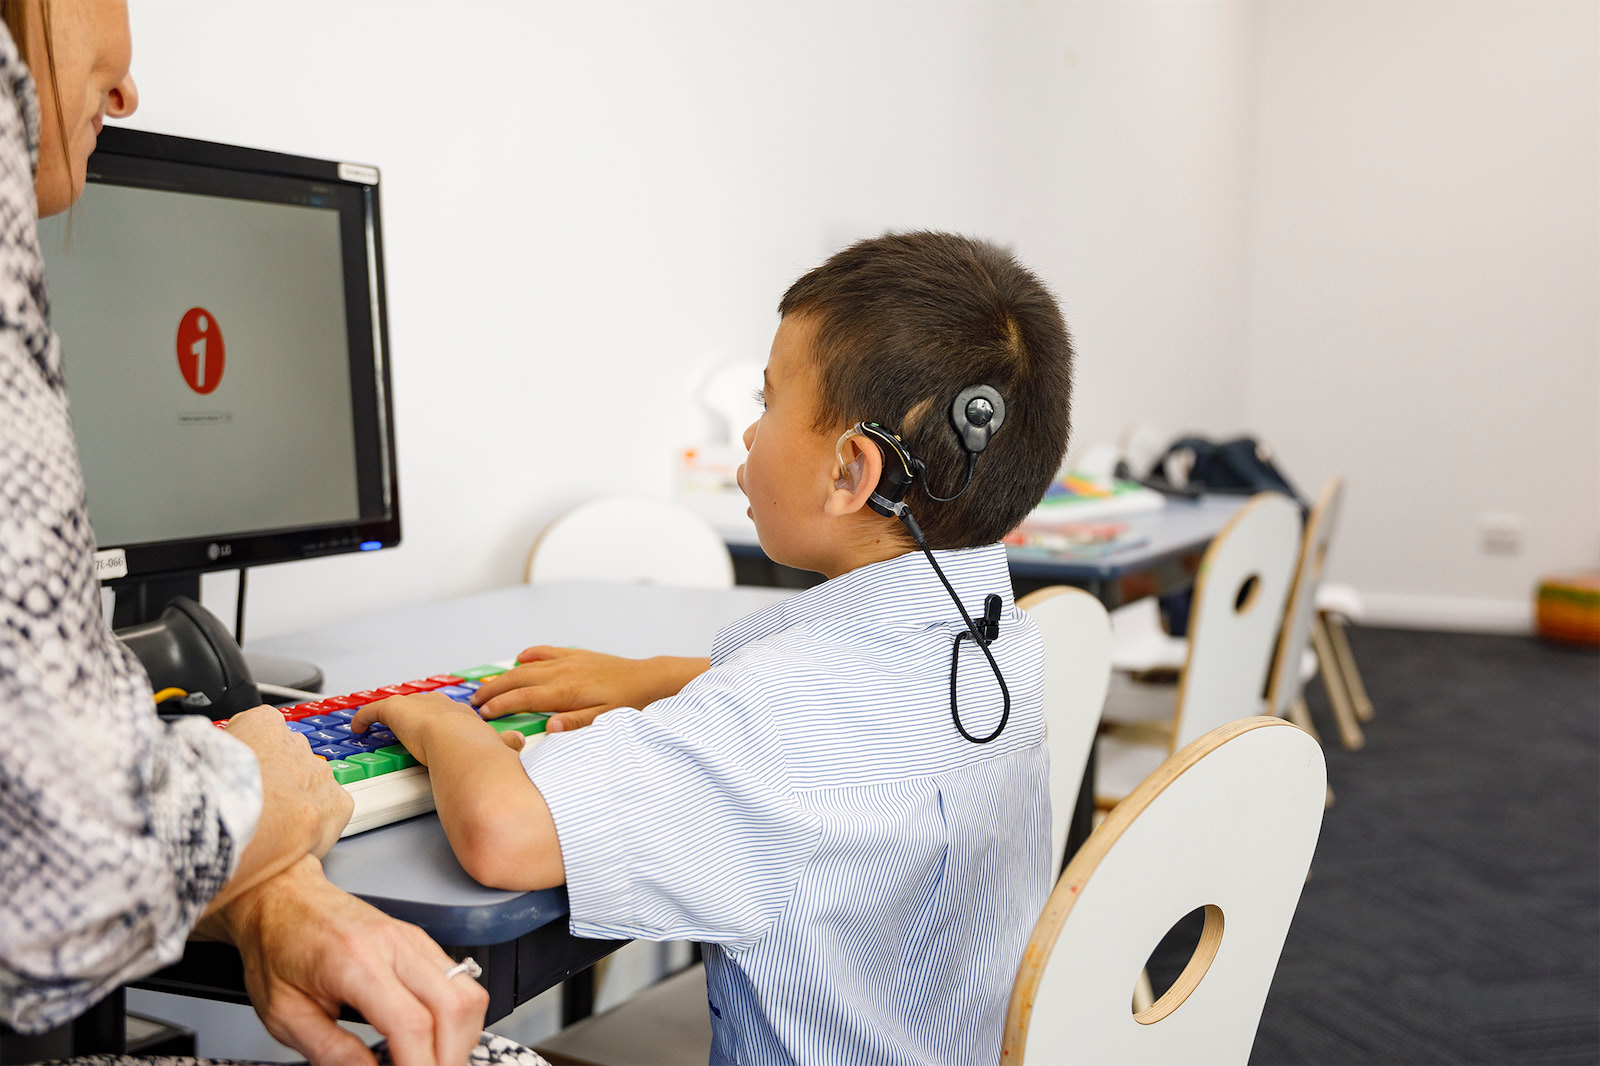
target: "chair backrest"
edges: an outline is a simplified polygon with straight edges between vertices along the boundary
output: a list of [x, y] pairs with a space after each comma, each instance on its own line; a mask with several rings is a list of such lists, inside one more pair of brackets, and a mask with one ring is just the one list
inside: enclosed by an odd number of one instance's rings
[[1057, 586], [1038, 590], [1017, 602], [1038, 625], [1044, 644], [1044, 706], [1050, 767], [1053, 870], [1059, 869], [1070, 822], [1107, 693], [1111, 664], [1111, 628], [1106, 610], [1098, 600], [1080, 589]]
[[1301, 663], [1310, 642], [1319, 589], [1333, 532], [1337, 523], [1342, 494], [1342, 479], [1334, 475], [1326, 481], [1306, 522], [1295, 574], [1272, 671], [1267, 708], [1268, 713], [1283, 717], [1302, 695], [1306, 678]]
[[[1326, 777], [1322, 751], [1312, 737], [1280, 719], [1257, 716], [1216, 728], [1171, 757], [1108, 815], [1059, 879], [1024, 953], [1012, 994], [1000, 1058], [1001, 1063], [1247, 1063], [1266, 996], [1313, 854], [1323, 814]], [[1153, 949], [1180, 918], [1203, 906], [1206, 920], [1196, 953], [1169, 991], [1136, 1015], [1131, 1007], [1135, 983]]]
[[531, 548], [524, 579], [531, 584], [568, 579], [660, 584], [692, 587], [725, 588], [733, 586], [734, 576], [730, 555], [722, 539], [705, 520], [677, 503], [637, 497], [609, 497], [585, 503], [559, 516], [544, 530]]
[[1279, 493], [1258, 493], [1232, 518], [1207, 549], [1196, 578], [1190, 619], [1188, 653], [1180, 680], [1171, 750], [1175, 751], [1223, 723], [1260, 713], [1300, 540], [1300, 511], [1294, 502]]

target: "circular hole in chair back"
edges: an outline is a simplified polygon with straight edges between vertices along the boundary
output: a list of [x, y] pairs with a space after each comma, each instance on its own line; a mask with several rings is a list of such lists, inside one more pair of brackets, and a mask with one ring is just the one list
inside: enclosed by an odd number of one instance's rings
[[1152, 1024], [1165, 1018], [1178, 1009], [1199, 985], [1215, 958], [1222, 938], [1224, 922], [1221, 908], [1210, 904], [1192, 911], [1177, 921], [1163, 937], [1147, 960], [1145, 971], [1149, 977], [1154, 1001], [1150, 1006], [1134, 1013], [1135, 1020], [1142, 1024]]
[[1252, 605], [1261, 584], [1259, 574], [1252, 574], [1244, 580], [1238, 589], [1235, 600], [1235, 608], [1237, 613], [1245, 613]]

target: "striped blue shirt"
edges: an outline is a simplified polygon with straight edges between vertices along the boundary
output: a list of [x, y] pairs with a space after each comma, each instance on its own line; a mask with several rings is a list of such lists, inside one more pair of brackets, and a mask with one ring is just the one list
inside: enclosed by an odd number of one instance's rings
[[[1012, 697], [1010, 723], [994, 742], [976, 746], [960, 737], [949, 715], [952, 643], [964, 625], [925, 557], [918, 551], [850, 572], [732, 624], [715, 638], [710, 669], [671, 699], [603, 715], [589, 728], [549, 738], [525, 753], [526, 769], [552, 810], [565, 863], [574, 936], [704, 941], [715, 1063], [909, 1063], [997, 1061], [1009, 988], [1050, 884], [1048, 770], [1042, 709], [1042, 643], [1033, 623], [1014, 606], [1003, 547], [935, 553], [970, 613], [979, 615], [985, 593], [1000, 593], [1006, 606], [993, 650]], [[962, 641], [958, 702], [969, 733], [991, 733], [1001, 714], [1001, 694], [981, 651]]]

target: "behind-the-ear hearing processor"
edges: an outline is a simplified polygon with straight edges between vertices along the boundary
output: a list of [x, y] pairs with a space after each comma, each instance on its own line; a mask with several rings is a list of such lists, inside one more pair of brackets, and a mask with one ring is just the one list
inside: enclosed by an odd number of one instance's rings
[[[878, 482], [866, 503], [876, 514], [899, 518], [927, 558], [967, 625], [967, 630], [957, 634], [952, 653], [951, 674], [951, 714], [956, 727], [964, 738], [974, 743], [986, 743], [998, 737], [1010, 718], [1010, 694], [989, 645], [998, 637], [1002, 598], [995, 594], [986, 595], [983, 623], [975, 623], [936, 561], [919, 526], [903, 499], [916, 478], [924, 478], [924, 492], [936, 502], [948, 502], [962, 495], [970, 484], [978, 457], [1005, 421], [1005, 403], [998, 391], [987, 385], [975, 385], [960, 391], [949, 406], [949, 419], [968, 458], [963, 484], [951, 497], [936, 497], [926, 485], [926, 464], [911, 452], [899, 435], [877, 422], [858, 422], [840, 438], [835, 449], [842, 473], [835, 486], [854, 491], [862, 482], [863, 456], [846, 461], [843, 446], [852, 436], [863, 436], [877, 444], [884, 460]], [[961, 642], [968, 638], [983, 652], [998, 682], [1004, 700], [1000, 722], [989, 736], [978, 738], [967, 731], [961, 721], [956, 703], [956, 682]]]

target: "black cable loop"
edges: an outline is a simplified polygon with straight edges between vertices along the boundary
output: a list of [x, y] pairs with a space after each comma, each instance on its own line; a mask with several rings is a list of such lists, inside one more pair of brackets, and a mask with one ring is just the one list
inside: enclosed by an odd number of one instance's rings
[[[998, 737], [1008, 722], [1011, 705], [1009, 691], [993, 654], [953, 587], [935, 560], [917, 523], [907, 507], [901, 502], [895, 511], [928, 559], [932, 567], [957, 607], [967, 627], [967, 632], [957, 634], [953, 644], [951, 678], [951, 713], [954, 724], [963, 737], [974, 744], [987, 743]], [[961, 639], [968, 636], [984, 654], [999, 685], [1003, 700], [1003, 708], [1000, 720], [994, 731], [986, 737], [978, 738], [966, 730], [960, 719], [957, 701], [957, 671]]]

